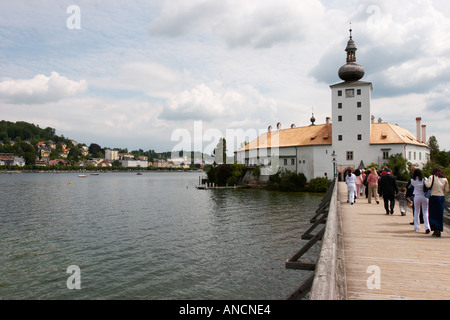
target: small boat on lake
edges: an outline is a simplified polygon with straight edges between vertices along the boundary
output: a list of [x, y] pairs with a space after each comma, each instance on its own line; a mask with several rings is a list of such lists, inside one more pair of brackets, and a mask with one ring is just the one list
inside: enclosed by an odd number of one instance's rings
[[88, 176], [86, 175], [81, 174], [77, 176], [81, 178], [85, 178]]

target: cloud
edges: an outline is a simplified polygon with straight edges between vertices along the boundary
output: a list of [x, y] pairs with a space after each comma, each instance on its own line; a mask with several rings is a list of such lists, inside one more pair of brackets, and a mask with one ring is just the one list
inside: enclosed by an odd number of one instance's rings
[[184, 73], [152, 61], [138, 61], [125, 63], [119, 66], [117, 72], [107, 77], [95, 78], [90, 81], [91, 86], [105, 89], [120, 90], [124, 90], [144, 93], [148, 96], [156, 98], [168, 98], [179, 91], [185, 77]]
[[213, 83], [208, 85], [203, 83], [198, 85], [191, 89], [183, 91], [167, 100], [163, 110], [159, 116], [161, 119], [181, 121], [182, 120], [202, 120], [207, 122], [211, 122], [215, 120], [223, 120], [240, 122], [251, 119], [254, 122], [262, 118], [272, 117], [276, 111], [276, 104], [274, 100], [265, 98], [254, 88], [249, 85], [243, 85], [232, 88], [226, 88], [218, 83]]
[[287, 0], [249, 0], [245, 1], [235, 0], [213, 1], [198, 0], [194, 1], [175, 1], [165, 2], [161, 11], [161, 15], [152, 21], [149, 28], [149, 35], [154, 36], [163, 36], [172, 37], [185, 36], [191, 34], [212, 34], [224, 40], [229, 47], [235, 47], [248, 46], [256, 48], [268, 48], [280, 43], [285, 43], [293, 41], [302, 41], [309, 35], [313, 25], [321, 29], [317, 21], [323, 20], [325, 10], [320, 1], [312, 0], [300, 4]]
[[86, 80], [74, 81], [60, 75], [56, 72], [51, 72], [50, 76], [46, 76], [42, 74], [37, 75], [31, 79], [7, 80], [0, 82], [0, 99], [4, 100], [9, 103], [16, 104], [39, 104], [58, 101], [65, 98], [76, 96], [86, 90], [87, 86]]
[[[441, 12], [435, 8], [432, 1], [425, 0], [405, 1], [378, 1], [376, 5], [370, 1], [360, 1], [356, 11], [351, 18], [354, 39], [358, 48], [357, 55], [357, 62], [365, 67], [366, 73], [364, 80], [373, 82], [376, 89], [373, 94], [377, 97], [392, 97], [412, 93], [425, 93], [443, 82], [449, 82], [450, 60], [447, 58], [450, 52], [450, 20]], [[345, 52], [336, 57], [336, 49], [337, 41], [333, 41], [321, 57], [319, 63], [311, 70], [310, 75], [320, 82], [331, 83], [341, 81], [337, 77], [337, 71], [341, 65], [345, 64]], [[339, 41], [339, 46], [344, 49], [347, 41], [342, 37]], [[334, 73], [329, 72], [334, 69]]]

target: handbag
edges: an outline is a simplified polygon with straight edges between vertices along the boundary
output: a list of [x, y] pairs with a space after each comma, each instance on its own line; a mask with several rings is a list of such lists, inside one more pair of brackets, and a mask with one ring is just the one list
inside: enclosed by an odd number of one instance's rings
[[430, 188], [427, 188], [425, 185], [425, 180], [424, 183], [424, 196], [429, 199], [431, 196], [431, 190], [433, 186], [434, 182], [434, 177], [433, 175], [433, 180], [431, 185]]

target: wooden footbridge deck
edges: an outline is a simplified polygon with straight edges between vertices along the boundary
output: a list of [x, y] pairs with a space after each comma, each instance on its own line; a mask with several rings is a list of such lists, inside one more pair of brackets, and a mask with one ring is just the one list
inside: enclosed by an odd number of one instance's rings
[[366, 199], [357, 199], [354, 205], [347, 204], [347, 191], [345, 183], [339, 183], [338, 190], [338, 198], [340, 203], [347, 291], [347, 299], [450, 299], [450, 226], [445, 224], [441, 239], [426, 233], [422, 223], [420, 232], [415, 232], [413, 226], [409, 224], [414, 220], [410, 209], [405, 217], [401, 215], [397, 204], [393, 215], [386, 215], [381, 198], [378, 206], [374, 200], [370, 205]]
[[[347, 189], [345, 183], [340, 182], [330, 188], [311, 222], [315, 224], [301, 237], [309, 240], [301, 250], [285, 263], [287, 268], [314, 271], [307, 281], [291, 295], [288, 299], [298, 299], [310, 292], [310, 300], [400, 300], [405, 299], [424, 300], [450, 300], [450, 225], [445, 224], [441, 238], [426, 234], [422, 223], [420, 232], [415, 232], [411, 224], [413, 218], [411, 209], [408, 210], [406, 216], [401, 216], [397, 204], [393, 215], [386, 215], [382, 199], [378, 205], [374, 200], [370, 205], [365, 198], [357, 200], [354, 205], [347, 204]], [[322, 241], [320, 254], [317, 261], [307, 261], [300, 258], [318, 240]]]

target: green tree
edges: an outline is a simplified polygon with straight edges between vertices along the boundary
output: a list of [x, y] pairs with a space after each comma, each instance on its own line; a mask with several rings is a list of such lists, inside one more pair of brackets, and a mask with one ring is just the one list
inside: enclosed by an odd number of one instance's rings
[[403, 156], [402, 154], [398, 153], [398, 154], [390, 156], [387, 164], [385, 165], [388, 167], [392, 170], [393, 175], [399, 180], [403, 181], [407, 181], [409, 177], [408, 162]]
[[430, 149], [430, 160], [433, 162], [435, 162], [437, 154], [439, 153], [439, 145], [435, 136], [431, 136], [428, 141], [428, 146]]
[[222, 186], [226, 185], [226, 184], [228, 180], [232, 175], [233, 173], [233, 169], [230, 165], [226, 164], [222, 164], [217, 167], [216, 176], [216, 181], [217, 185]]
[[78, 162], [81, 156], [81, 154], [80, 150], [76, 147], [72, 146], [69, 152], [68, 157], [71, 161], [72, 163], [77, 162]]
[[287, 172], [283, 174], [282, 173], [281, 178], [279, 184], [279, 188], [281, 191], [290, 192], [294, 192], [303, 191], [305, 188], [306, 181], [306, 177], [303, 173]]
[[322, 177], [318, 177], [318, 178], [311, 179], [309, 183], [308, 190], [311, 192], [321, 193], [326, 192], [329, 186], [329, 182], [327, 178]]
[[431, 136], [428, 141], [428, 145], [430, 149], [430, 161], [424, 166], [423, 171], [426, 176], [430, 175], [432, 171], [435, 167], [439, 167], [443, 169], [447, 177], [449, 177], [450, 169], [450, 156], [448, 152], [440, 150], [438, 142], [435, 136]]
[[219, 142], [213, 152], [214, 160], [217, 164], [221, 164], [220, 163], [226, 164], [226, 150], [227, 152], [226, 145], [226, 139], [224, 138], [220, 138]]

